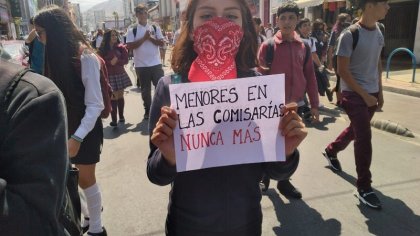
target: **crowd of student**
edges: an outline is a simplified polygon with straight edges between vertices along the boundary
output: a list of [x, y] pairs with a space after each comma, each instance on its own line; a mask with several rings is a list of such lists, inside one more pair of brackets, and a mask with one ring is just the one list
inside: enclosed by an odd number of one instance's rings
[[[161, 28], [148, 23], [148, 8], [140, 3], [135, 9], [138, 24], [127, 31], [125, 45], [120, 41], [118, 32], [114, 30], [98, 33], [93, 46], [74, 25], [64, 10], [56, 6], [50, 6], [40, 11], [33, 19], [34, 29], [26, 42], [31, 45], [31, 67], [42, 76], [2, 62], [0, 66], [4, 79], [0, 80], [0, 126], [0, 232], [9, 235], [74, 235], [61, 215], [69, 212], [62, 205], [67, 200], [69, 162], [79, 169], [78, 183], [83, 201], [78, 210], [78, 202], [71, 199], [76, 213], [79, 209], [83, 216], [79, 231], [91, 235], [108, 235], [100, 217], [103, 210], [101, 191], [96, 181], [95, 168], [99, 161], [103, 142], [102, 118], [111, 110], [111, 127], [124, 122], [124, 89], [132, 85], [124, 66], [128, 61], [128, 50], [132, 51], [136, 76], [139, 81], [144, 108], [144, 119], [149, 121], [150, 147], [147, 164], [147, 176], [152, 183], [171, 186], [166, 228], [166, 235], [261, 235], [262, 214], [260, 183], [266, 191], [271, 179], [278, 181], [277, 187], [286, 197], [301, 198], [302, 194], [289, 181], [298, 166], [300, 155], [298, 148], [307, 135], [305, 122], [319, 122], [319, 95], [327, 95], [332, 100], [326, 68], [334, 68], [343, 81], [334, 90], [338, 95], [338, 100], [352, 122], [325, 150], [324, 155], [333, 170], [342, 171], [337, 154], [354, 141], [357, 176], [357, 197], [370, 208], [381, 209], [381, 204], [371, 186], [370, 166], [372, 157], [371, 132], [369, 123], [376, 109], [383, 106], [381, 78], [380, 53], [385, 41], [376, 21], [384, 18], [389, 8], [387, 0], [359, 0], [363, 15], [348, 29], [349, 15], [340, 15], [330, 35], [321, 20], [299, 19], [299, 8], [293, 1], [284, 3], [277, 11], [276, 28], [262, 29], [260, 19], [253, 18], [245, 0], [190, 0], [182, 15], [181, 30], [177, 32], [170, 64], [180, 83], [237, 79], [273, 74], [285, 74], [285, 101], [284, 116], [276, 128], [285, 139], [286, 161], [248, 164], [211, 168], [177, 173], [173, 133], [178, 119], [176, 111], [170, 107], [169, 85], [175, 82], [170, 75], [164, 76], [160, 48], [166, 43]], [[218, 66], [205, 59], [208, 52], [201, 47], [203, 38], [214, 40], [212, 51], [218, 52]], [[229, 50], [221, 49], [222, 40], [230, 40]], [[112, 89], [112, 94], [106, 94], [108, 82]], [[155, 90], [153, 100], [151, 93], [153, 83]], [[229, 68], [221, 73], [218, 67]], [[355, 31], [360, 40], [355, 41]]]

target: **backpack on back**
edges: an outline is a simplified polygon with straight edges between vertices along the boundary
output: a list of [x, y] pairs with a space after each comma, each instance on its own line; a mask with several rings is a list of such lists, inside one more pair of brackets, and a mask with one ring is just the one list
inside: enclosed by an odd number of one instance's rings
[[[112, 92], [112, 87], [110, 86], [107, 69], [105, 62], [99, 55], [95, 54], [99, 61], [100, 65], [100, 81], [101, 89], [103, 100], [104, 108], [101, 113], [101, 118], [107, 118], [111, 112], [112, 111], [111, 100]], [[86, 48], [85, 49], [82, 45], [79, 50], [79, 55], [81, 55]], [[82, 65], [80, 62], [80, 73]]]
[[[134, 39], [136, 37], [137, 31], [137, 24], [135, 28], [134, 26], [132, 30], [133, 30]], [[156, 35], [157, 30], [155, 25], [152, 25], [153, 28]]]
[[[272, 63], [274, 59], [274, 54], [275, 50], [274, 47], [275, 45], [274, 38], [270, 38], [264, 43], [267, 43], [268, 48], [266, 53], [265, 60], [267, 67], [271, 70]], [[305, 52], [304, 67], [307, 63], [307, 61], [308, 61], [311, 54], [311, 50], [309, 45], [305, 42], [303, 42], [305, 46]]]

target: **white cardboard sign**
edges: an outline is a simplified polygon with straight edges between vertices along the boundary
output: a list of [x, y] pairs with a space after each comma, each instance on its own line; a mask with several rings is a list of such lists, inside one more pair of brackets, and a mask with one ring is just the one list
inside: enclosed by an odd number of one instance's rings
[[178, 113], [178, 122], [174, 132], [174, 142], [176, 154], [177, 171], [180, 172], [213, 167], [241, 164], [280, 161], [285, 161], [284, 138], [278, 130], [279, 122], [283, 116], [281, 109], [285, 103], [284, 75], [282, 74], [228, 80], [177, 84], [170, 84], [171, 107]]

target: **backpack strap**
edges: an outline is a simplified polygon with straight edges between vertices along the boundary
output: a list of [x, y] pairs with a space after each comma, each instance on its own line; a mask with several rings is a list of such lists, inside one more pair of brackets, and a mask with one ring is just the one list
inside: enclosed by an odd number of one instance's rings
[[132, 32], [133, 30], [134, 39], [135, 39], [137, 32], [137, 24], [134, 28], [133, 26]]
[[[8, 121], [7, 108], [8, 107], [13, 94], [18, 84], [21, 79], [28, 71], [33, 71], [29, 68], [25, 68], [25, 69], [20, 70], [14, 77], [10, 79], [10, 82], [7, 88], [0, 92], [0, 130], [4, 131], [8, 130], [8, 124], [7, 126]], [[5, 137], [1, 135], [0, 136], [0, 145], [2, 144]]]
[[275, 42], [273, 37], [266, 41], [267, 47], [266, 55], [265, 59], [266, 65], [271, 71], [272, 62], [273, 64], [274, 54], [274, 46]]
[[310, 56], [311, 56], [311, 48], [308, 43], [304, 42], [303, 41], [305, 48], [305, 52], [304, 67], [305, 67], [308, 61]]
[[359, 29], [357, 25], [355, 24], [353, 24], [348, 27], [348, 28], [352, 35], [353, 42], [352, 47], [353, 51], [356, 47], [359, 39]]

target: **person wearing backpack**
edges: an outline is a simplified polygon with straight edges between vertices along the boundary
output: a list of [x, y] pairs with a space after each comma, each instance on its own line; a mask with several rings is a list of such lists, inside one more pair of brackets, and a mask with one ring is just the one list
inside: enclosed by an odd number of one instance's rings
[[[295, 31], [299, 16], [299, 9], [296, 3], [289, 1], [280, 6], [277, 11], [277, 22], [280, 29], [272, 39], [267, 41], [262, 44], [259, 50], [258, 57], [262, 72], [266, 74], [285, 74], [285, 95], [286, 103], [295, 102], [298, 104], [298, 113], [301, 117], [305, 113], [309, 113], [310, 118], [316, 123], [319, 119], [319, 113], [318, 109], [319, 103], [318, 91], [317, 86], [311, 53], [309, 46], [302, 41]], [[300, 199], [303, 195], [290, 183], [290, 179], [278, 181], [277, 187], [280, 192], [287, 197]], [[310, 111], [306, 112], [305, 109], [304, 95], [306, 91], [309, 96], [311, 107]], [[269, 180], [266, 176], [263, 180], [265, 184], [264, 190], [268, 188]], [[267, 58], [268, 53], [272, 55], [271, 58]]]
[[68, 164], [67, 149], [67, 122], [65, 118], [65, 102], [61, 92], [50, 80], [36, 73], [29, 72], [21, 66], [0, 59], [0, 207], [0, 234], [19, 236], [31, 235], [64, 236], [64, 229], [58, 218], [64, 197], [66, 176]]
[[[113, 29], [104, 33], [104, 38], [100, 47], [98, 51], [99, 55], [103, 58], [106, 64], [107, 69], [110, 83], [112, 87], [113, 92], [111, 100], [112, 107], [111, 116], [112, 120], [110, 123], [110, 127], [115, 127], [119, 124], [117, 122], [121, 123], [125, 123], [124, 110], [125, 105], [124, 94], [124, 89], [128, 87], [132, 86], [131, 81], [124, 67], [128, 62], [128, 52], [125, 45], [121, 44], [118, 37], [118, 32]], [[117, 113], [119, 117], [119, 120], [117, 120]]]
[[135, 9], [137, 20], [138, 18], [138, 24], [128, 31], [127, 36], [127, 45], [129, 49], [133, 50], [134, 60], [136, 75], [140, 85], [141, 94], [145, 111], [144, 118], [146, 121], [149, 117], [150, 108], [152, 100], [151, 93], [151, 84], [153, 84], [155, 88], [160, 78], [163, 77], [164, 73], [161, 62], [159, 47], [163, 47], [164, 43], [163, 36], [160, 28], [154, 25], [148, 24], [148, 11], [147, 7], [140, 3]]
[[66, 101], [66, 105], [68, 125], [68, 153], [70, 160], [79, 170], [79, 185], [86, 197], [87, 207], [87, 212], [82, 212], [85, 217], [89, 217], [89, 225], [86, 229], [89, 235], [107, 236], [106, 231], [102, 224], [101, 214], [102, 204], [101, 192], [96, 181], [95, 168], [100, 159], [103, 141], [103, 129], [101, 115], [108, 106], [104, 104], [105, 95], [102, 81], [106, 73], [103, 61], [94, 51], [84, 37], [77, 29], [66, 12], [55, 4], [44, 8], [34, 17], [35, 29], [40, 40], [45, 46], [45, 75], [53, 81], [62, 92]]
[[[363, 204], [375, 209], [381, 209], [381, 203], [371, 186], [372, 178], [370, 167], [372, 160], [372, 135], [370, 122], [377, 108], [381, 108], [384, 103], [382, 88], [382, 70], [380, 56], [382, 48], [384, 45], [384, 38], [377, 23], [378, 20], [384, 19], [389, 9], [388, 0], [360, 0], [359, 5], [362, 10], [362, 14], [359, 21], [350, 27], [342, 33], [338, 41], [337, 61], [338, 67], [338, 73], [342, 79], [341, 89], [342, 91], [342, 105], [350, 120], [350, 125], [331, 143], [326, 148], [323, 154], [326, 158], [332, 170], [337, 171], [343, 170], [337, 157], [338, 152], [342, 151], [348, 146], [351, 141], [354, 141], [354, 152], [357, 176], [357, 180], [356, 184], [357, 188], [355, 195]], [[351, 30], [353, 26], [357, 31]], [[358, 32], [356, 38], [354, 32]]]

